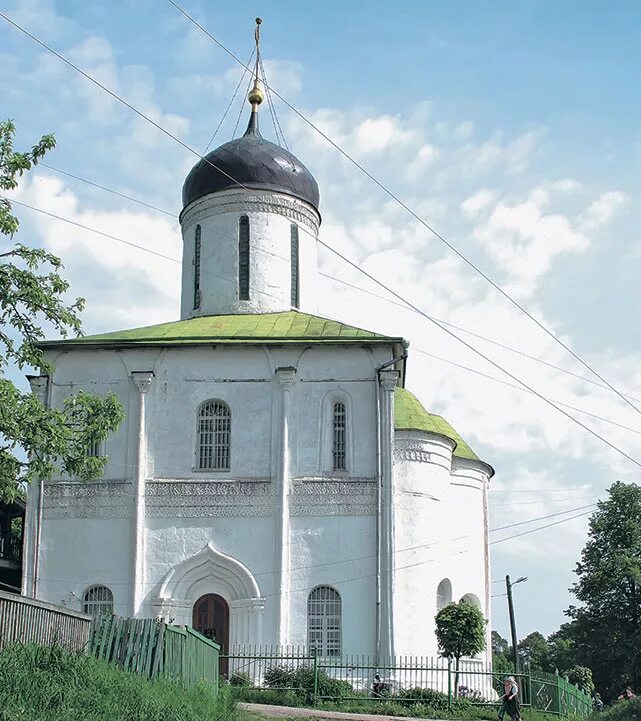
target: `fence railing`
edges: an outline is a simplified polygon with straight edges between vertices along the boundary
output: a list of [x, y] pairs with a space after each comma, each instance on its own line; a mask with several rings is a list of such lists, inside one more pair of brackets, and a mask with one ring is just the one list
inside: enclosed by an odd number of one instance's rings
[[[369, 701], [373, 702], [394, 701], [405, 705], [419, 702], [427, 705], [444, 704], [451, 707], [457, 698], [478, 705], [497, 705], [503, 692], [503, 675], [495, 672], [480, 660], [470, 659], [461, 660], [457, 673], [454, 663], [442, 657], [426, 657], [406, 656], [386, 659], [382, 664], [365, 655], [324, 657], [305, 647], [241, 647], [232, 647], [229, 654], [221, 657], [221, 661], [228, 669], [228, 678], [231, 684], [257, 691], [287, 692], [305, 695], [309, 701]], [[529, 673], [513, 674], [519, 686], [521, 705], [560, 715], [589, 715], [592, 709], [590, 697], [559, 676], [542, 674], [541, 679]]]
[[88, 650], [101, 659], [116, 663], [124, 669], [142, 674], [149, 678], [166, 677], [188, 686], [205, 679], [217, 688], [219, 676], [219, 646], [189, 627], [171, 626], [158, 619], [131, 619], [105, 615], [93, 621]]
[[37, 643], [43, 645], [58, 645], [74, 651], [81, 651], [86, 648], [90, 631], [91, 617], [85, 614], [52, 604], [27, 597], [0, 591], [0, 649], [14, 643]]

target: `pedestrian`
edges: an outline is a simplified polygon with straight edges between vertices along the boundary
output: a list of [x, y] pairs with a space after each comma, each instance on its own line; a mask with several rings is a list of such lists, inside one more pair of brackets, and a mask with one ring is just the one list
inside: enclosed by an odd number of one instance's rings
[[618, 697], [618, 700], [632, 700], [637, 697], [636, 696], [633, 691], [630, 687], [627, 687], [623, 693]]
[[598, 711], [602, 711], [604, 707], [604, 704], [601, 698], [600, 693], [596, 692], [594, 695], [593, 700], [593, 709], [598, 712]]
[[377, 696], [382, 696], [385, 689], [385, 684], [381, 681], [379, 673], [374, 675], [373, 691], [373, 695], [379, 697]]
[[502, 705], [498, 715], [499, 720], [503, 721], [506, 712], [513, 721], [521, 721], [519, 694], [519, 689], [514, 677], [510, 676], [504, 680], [504, 695], [501, 697]]

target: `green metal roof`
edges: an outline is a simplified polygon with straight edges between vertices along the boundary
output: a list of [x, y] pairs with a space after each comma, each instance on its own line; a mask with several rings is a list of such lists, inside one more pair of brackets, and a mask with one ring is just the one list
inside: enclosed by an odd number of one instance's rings
[[480, 459], [463, 439], [443, 417], [427, 412], [416, 396], [404, 388], [396, 387], [394, 394], [395, 430], [415, 430], [438, 434], [454, 440], [456, 444], [453, 454], [456, 457], [471, 460], [480, 461]]
[[46, 341], [40, 344], [42, 347], [91, 345], [96, 346], [121, 345], [189, 345], [203, 343], [245, 344], [307, 342], [318, 343], [350, 343], [377, 342], [400, 343], [403, 339], [389, 337], [324, 318], [292, 310], [278, 313], [216, 315], [199, 317], [156, 325], [76, 338], [68, 340]]

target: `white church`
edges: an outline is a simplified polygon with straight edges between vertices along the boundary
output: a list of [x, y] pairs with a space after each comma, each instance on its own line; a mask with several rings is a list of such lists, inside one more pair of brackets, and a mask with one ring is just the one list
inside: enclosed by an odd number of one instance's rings
[[98, 335], [42, 343], [53, 374], [31, 379], [33, 391], [54, 407], [75, 391], [116, 392], [127, 413], [119, 431], [93, 452], [108, 457], [104, 477], [92, 483], [60, 477], [29, 488], [23, 593], [95, 614], [106, 611], [129, 617], [161, 617], [194, 627], [229, 649], [240, 644], [304, 645], [327, 657], [363, 653], [382, 659], [397, 655], [437, 655], [434, 616], [444, 604], [466, 598], [490, 617], [488, 489], [492, 471], [442, 417], [431, 414], [406, 387], [407, 342], [325, 318], [314, 303], [318, 295], [317, 239], [321, 222], [318, 186], [313, 176], [293, 154], [260, 136], [258, 118], [262, 94], [256, 83], [249, 96], [252, 108], [246, 134], [212, 151], [191, 170], [183, 186], [180, 220], [183, 242], [181, 320]]

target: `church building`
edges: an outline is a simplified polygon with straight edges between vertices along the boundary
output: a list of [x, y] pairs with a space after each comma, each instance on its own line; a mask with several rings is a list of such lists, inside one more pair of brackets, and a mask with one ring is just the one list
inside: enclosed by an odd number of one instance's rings
[[249, 95], [251, 112], [246, 133], [209, 153], [194, 166], [183, 184], [181, 222], [183, 245], [180, 321], [42, 344], [53, 372], [31, 380], [33, 391], [53, 407], [80, 390], [116, 393], [127, 413], [119, 430], [91, 452], [108, 458], [104, 477], [91, 483], [60, 476], [29, 488], [23, 593], [94, 614], [109, 611], [128, 617], [160, 617], [191, 626], [218, 641], [225, 650], [244, 644], [304, 645], [324, 656], [367, 654], [382, 659], [397, 655], [437, 655], [434, 616], [444, 604], [465, 598], [489, 617], [488, 485], [493, 472], [442, 417], [430, 413], [406, 387], [407, 343], [402, 339], [325, 318], [318, 301], [317, 239], [321, 222], [319, 188], [311, 172], [290, 152], [260, 136], [259, 117], [262, 94], [257, 81]]

